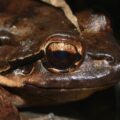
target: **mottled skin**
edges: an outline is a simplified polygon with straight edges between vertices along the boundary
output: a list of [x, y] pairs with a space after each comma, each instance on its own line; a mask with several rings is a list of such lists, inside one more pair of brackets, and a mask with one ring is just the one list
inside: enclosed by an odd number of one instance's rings
[[[20, 4], [18, 0], [0, 0], [0, 65], [0, 85], [1, 83], [0, 92], [0, 120], [8, 120], [19, 120], [20, 118], [16, 109], [14, 105], [20, 107], [38, 105], [50, 105], [62, 103], [79, 100], [85, 98], [90, 95], [94, 92], [101, 89], [109, 87], [115, 84], [119, 81], [120, 73], [120, 48], [115, 39], [112, 32], [110, 21], [107, 17], [101, 14], [96, 13], [90, 10], [80, 12], [76, 14], [81, 30], [81, 35], [77, 32], [76, 28], [72, 25], [61, 10], [40, 2], [39, 1], [27, 0], [21, 0]], [[60, 43], [64, 37], [66, 43], [70, 43], [76, 46], [82, 45], [83, 54], [79, 65], [72, 71], [68, 71], [63, 73], [59, 72], [55, 72], [50, 70], [44, 66], [45, 57], [41, 50], [44, 50], [44, 46], [46, 45], [49, 40], [50, 36], [59, 37], [59, 41]]]
[[9, 95], [5, 93], [7, 92], [2, 88], [0, 88], [0, 120], [19, 120], [20, 118], [20, 117], [17, 110], [12, 104], [7, 97], [9, 97], [5, 95]]

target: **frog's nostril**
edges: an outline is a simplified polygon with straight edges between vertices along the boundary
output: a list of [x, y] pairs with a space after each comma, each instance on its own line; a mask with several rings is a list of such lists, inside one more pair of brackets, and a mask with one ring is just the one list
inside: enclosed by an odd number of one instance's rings
[[5, 36], [0, 36], [0, 46], [5, 45], [7, 43], [9, 43], [9, 37]]
[[14, 38], [13, 34], [12, 34], [7, 31], [0, 31], [0, 46], [9, 45], [15, 45], [16, 44], [16, 40], [15, 42]]
[[82, 43], [80, 41], [76, 41], [73, 39], [67, 38], [53, 37], [55, 38], [51, 38], [46, 46], [45, 51], [45, 56], [46, 62], [43, 62], [43, 64], [49, 71], [56, 72], [67, 72], [75, 70], [81, 63], [84, 57], [84, 52]]

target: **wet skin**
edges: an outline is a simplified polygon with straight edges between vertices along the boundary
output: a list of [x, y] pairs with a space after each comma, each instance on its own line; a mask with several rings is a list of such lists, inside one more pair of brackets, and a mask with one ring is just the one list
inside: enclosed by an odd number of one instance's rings
[[[21, 1], [21, 5], [18, 0], [0, 0], [0, 75], [0, 82], [1, 86], [0, 93], [1, 93], [0, 98], [0, 119], [5, 120], [9, 117], [12, 120], [18, 120], [20, 119], [16, 109], [13, 105], [21, 107], [27, 106], [40, 105], [50, 105], [68, 102], [71, 101], [75, 101], [86, 98], [94, 92], [98, 90], [112, 86], [119, 81], [120, 65], [120, 48], [113, 35], [110, 21], [104, 14], [96, 13], [91, 10], [82, 11], [76, 14], [81, 30], [81, 35], [77, 30], [69, 21], [61, 10], [40, 2], [31, 0]], [[2, 113], [1, 109], [6, 111], [7, 107], [6, 106], [7, 105], [9, 106], [8, 115]]]

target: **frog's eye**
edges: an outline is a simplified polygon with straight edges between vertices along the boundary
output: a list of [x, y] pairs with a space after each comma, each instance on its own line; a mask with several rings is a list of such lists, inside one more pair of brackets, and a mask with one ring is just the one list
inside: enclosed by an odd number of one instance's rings
[[58, 72], [56, 73], [63, 72], [67, 72], [74, 71], [81, 63], [84, 57], [84, 52], [82, 43], [78, 40], [78, 41], [74, 39], [76, 38], [66, 37], [54, 36], [54, 37], [49, 38], [48, 42], [46, 43], [44, 51], [45, 57], [42, 61], [44, 67], [48, 70], [52, 72]]

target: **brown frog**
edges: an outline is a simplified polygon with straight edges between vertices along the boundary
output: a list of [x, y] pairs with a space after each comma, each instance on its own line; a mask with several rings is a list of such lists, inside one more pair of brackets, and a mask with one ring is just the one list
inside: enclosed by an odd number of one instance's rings
[[0, 120], [19, 120], [21, 119], [15, 107], [13, 106], [25, 107], [23, 106], [48, 105], [52, 105], [72, 101], [76, 101], [87, 97], [96, 91], [112, 86], [119, 81], [120, 65], [120, 47], [115, 40], [113, 35], [111, 26], [110, 21], [105, 15], [97, 13], [91, 10], [82, 11], [76, 14], [81, 31], [81, 35], [77, 30], [65, 16], [63, 12], [59, 9], [49, 5], [36, 0], [21, 0], [21, 4], [16, 0], [0, 0], [0, 85]]

